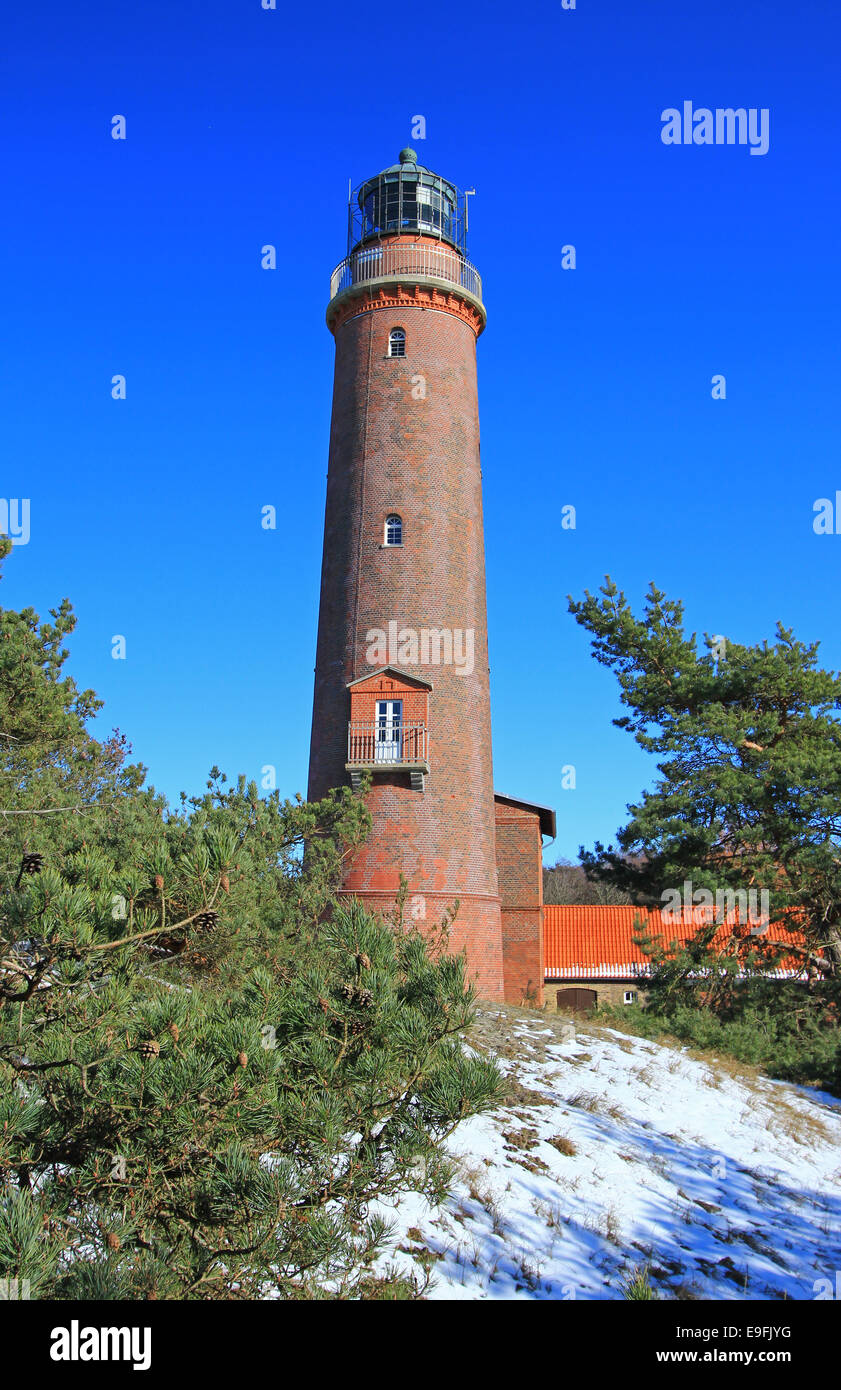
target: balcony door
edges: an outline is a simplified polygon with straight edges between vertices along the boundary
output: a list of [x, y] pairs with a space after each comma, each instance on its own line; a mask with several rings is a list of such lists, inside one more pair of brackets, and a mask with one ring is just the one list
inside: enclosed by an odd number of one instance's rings
[[402, 711], [402, 700], [384, 700], [376, 702], [376, 729], [375, 762], [400, 762], [402, 758], [402, 726], [403, 722]]

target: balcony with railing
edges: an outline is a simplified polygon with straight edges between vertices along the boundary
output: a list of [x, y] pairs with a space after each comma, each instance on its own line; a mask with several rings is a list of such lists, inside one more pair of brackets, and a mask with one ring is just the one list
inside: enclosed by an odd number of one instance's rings
[[352, 783], [356, 788], [364, 772], [409, 771], [412, 787], [417, 790], [424, 790], [423, 778], [429, 773], [428, 750], [428, 727], [423, 721], [412, 721], [387, 723], [380, 719], [369, 721], [349, 721], [346, 770], [350, 772]]
[[384, 279], [413, 280], [433, 280], [460, 287], [482, 303], [482, 284], [480, 275], [473, 265], [456, 251], [444, 245], [435, 245], [429, 242], [415, 242], [401, 241], [372, 244], [357, 248], [336, 267], [331, 278], [331, 299], [354, 286]]

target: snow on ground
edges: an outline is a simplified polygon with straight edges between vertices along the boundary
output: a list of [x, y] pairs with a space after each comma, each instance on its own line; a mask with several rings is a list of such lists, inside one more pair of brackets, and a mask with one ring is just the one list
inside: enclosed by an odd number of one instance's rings
[[823, 1093], [769, 1080], [728, 1059], [703, 1061], [682, 1050], [586, 1024], [488, 1005], [482, 1007], [471, 1044], [495, 1055], [509, 1082], [509, 1096], [499, 1110], [460, 1125], [448, 1145], [460, 1171], [452, 1199], [435, 1211], [419, 1196], [404, 1196], [388, 1215], [396, 1224], [391, 1264], [418, 1273], [418, 1257], [432, 1268], [432, 1299], [489, 1298], [618, 1299], [634, 1268], [647, 1268], [651, 1286], [662, 1299], [813, 1299], [817, 1279], [834, 1281], [841, 1264], [841, 1101]]

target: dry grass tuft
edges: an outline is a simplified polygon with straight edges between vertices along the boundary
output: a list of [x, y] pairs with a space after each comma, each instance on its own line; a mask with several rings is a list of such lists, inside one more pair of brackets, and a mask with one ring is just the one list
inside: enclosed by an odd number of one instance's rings
[[564, 1156], [572, 1157], [576, 1155], [578, 1151], [576, 1144], [568, 1136], [559, 1134], [549, 1138], [546, 1142]]
[[626, 1119], [625, 1113], [619, 1105], [609, 1102], [604, 1098], [594, 1093], [582, 1091], [576, 1093], [568, 1098], [567, 1103], [576, 1108], [581, 1109], [593, 1114], [605, 1115], [617, 1121]]
[[538, 1200], [533, 1202], [533, 1209], [538, 1216], [545, 1220], [547, 1227], [562, 1233], [568, 1219], [566, 1214], [558, 1203], [543, 1202]]
[[549, 1105], [554, 1103], [552, 1098], [523, 1085], [515, 1076], [508, 1076], [505, 1080], [505, 1089], [502, 1103], [507, 1106], [520, 1105], [529, 1107]]
[[532, 1127], [526, 1127], [519, 1130], [511, 1130], [503, 1131], [503, 1138], [509, 1146], [519, 1150], [530, 1150], [535, 1148], [539, 1142], [538, 1131]]
[[584, 1228], [597, 1234], [616, 1245], [620, 1245], [622, 1240], [621, 1229], [618, 1214], [615, 1208], [611, 1206], [602, 1211], [589, 1214], [584, 1221]]

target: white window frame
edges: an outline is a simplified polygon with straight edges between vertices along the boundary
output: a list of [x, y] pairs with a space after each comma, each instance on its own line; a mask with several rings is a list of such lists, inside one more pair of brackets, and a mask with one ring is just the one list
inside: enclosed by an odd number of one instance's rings
[[[392, 548], [403, 545], [403, 523], [402, 516], [396, 513], [391, 513], [386, 518], [384, 523], [383, 542], [384, 547]], [[390, 538], [390, 530], [394, 529], [399, 533], [399, 539], [395, 540]]]
[[375, 730], [375, 762], [393, 763], [402, 761], [403, 735], [403, 701], [399, 699], [389, 699], [376, 701]]

